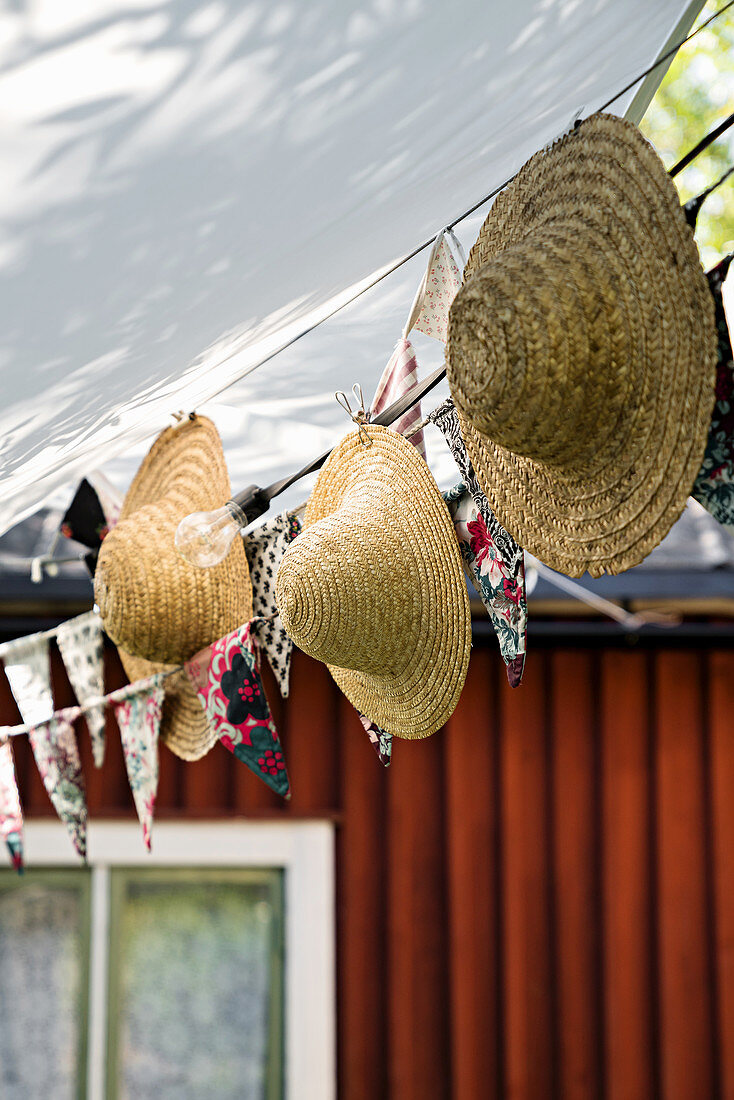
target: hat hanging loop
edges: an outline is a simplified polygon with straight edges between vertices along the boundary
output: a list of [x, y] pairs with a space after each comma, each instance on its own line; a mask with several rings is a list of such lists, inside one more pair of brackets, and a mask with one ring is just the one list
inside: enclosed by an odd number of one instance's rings
[[347, 395], [342, 391], [336, 391], [335, 396], [336, 401], [347, 413], [358, 428], [360, 442], [365, 446], [372, 446], [372, 440], [365, 426], [369, 423], [369, 415], [365, 407], [363, 393], [359, 383], [355, 383], [352, 388], [354, 396], [360, 406], [353, 412]]

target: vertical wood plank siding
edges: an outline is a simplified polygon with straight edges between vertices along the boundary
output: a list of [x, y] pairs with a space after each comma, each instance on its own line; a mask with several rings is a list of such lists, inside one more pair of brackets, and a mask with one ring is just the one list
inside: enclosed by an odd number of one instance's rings
[[[481, 641], [475, 646], [466, 690], [447, 728], [426, 742], [397, 742], [392, 767], [383, 773], [350, 705], [340, 696], [323, 667], [296, 653], [289, 701], [274, 706], [290, 768], [294, 799], [285, 805], [218, 745], [205, 760], [187, 766], [162, 749], [158, 817], [323, 816], [337, 823], [339, 1090], [340, 1100], [555, 1100], [734, 1099], [734, 651], [539, 648], [530, 654], [525, 683], [512, 692], [495, 649]], [[134, 815], [113, 717], [109, 717], [106, 767], [95, 772], [83, 723], [78, 724], [92, 816]], [[23, 801], [28, 816], [53, 813], [24, 739], [14, 742]], [[60, 705], [74, 701], [57, 654], [53, 658], [54, 689]], [[0, 676], [0, 717], [5, 724], [19, 720], [5, 680]], [[107, 652], [109, 688], [124, 682], [116, 654]]]

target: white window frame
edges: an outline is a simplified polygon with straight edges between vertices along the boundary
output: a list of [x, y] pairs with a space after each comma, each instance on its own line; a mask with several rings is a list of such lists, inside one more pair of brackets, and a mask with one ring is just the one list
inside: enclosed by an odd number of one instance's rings
[[[139, 823], [93, 821], [88, 826], [88, 862], [91, 870], [92, 922], [91, 928], [87, 1100], [105, 1100], [110, 868], [121, 867], [280, 868], [284, 873], [285, 913], [285, 1096], [290, 1100], [336, 1100], [336, 1070], [334, 828], [328, 821], [257, 822], [253, 821], [179, 822], [155, 822], [153, 830], [153, 852], [145, 852]], [[40, 819], [25, 821], [25, 862], [27, 867], [79, 866], [65, 827], [60, 822]]]

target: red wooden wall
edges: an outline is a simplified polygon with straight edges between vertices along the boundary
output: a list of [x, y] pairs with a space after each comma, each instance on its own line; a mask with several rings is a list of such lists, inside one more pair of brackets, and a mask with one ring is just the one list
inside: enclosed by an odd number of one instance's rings
[[[159, 816], [265, 815], [328, 816], [337, 822], [339, 1095], [344, 1100], [466, 1100], [570, 1098], [698, 1100], [734, 1094], [734, 651], [538, 649], [530, 654], [522, 688], [509, 690], [495, 646], [476, 643], [463, 699], [447, 728], [426, 742], [396, 743], [393, 766], [384, 773], [348, 703], [338, 694], [325, 668], [296, 654], [290, 702], [274, 707], [288, 758], [294, 799], [286, 806], [219, 746], [197, 764], [184, 764], [162, 749]], [[108, 758], [101, 774], [92, 769], [86, 736], [82, 741], [91, 815], [132, 815], [118, 738], [110, 718]], [[50, 806], [22, 737], [16, 749], [26, 813], [49, 814]], [[6, 683], [0, 677], [0, 719], [18, 720]], [[74, 700], [58, 661], [53, 665], [58, 703]], [[109, 654], [109, 688], [123, 682], [114, 654]]]

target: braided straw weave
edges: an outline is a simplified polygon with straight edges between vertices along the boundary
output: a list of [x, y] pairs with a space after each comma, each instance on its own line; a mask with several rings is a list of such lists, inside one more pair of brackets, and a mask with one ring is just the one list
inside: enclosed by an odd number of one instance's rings
[[[230, 485], [219, 435], [210, 419], [197, 416], [159, 434], [126, 495], [119, 521], [102, 543], [95, 576], [95, 594], [106, 632], [118, 646], [123, 665], [131, 682], [177, 665], [252, 617], [252, 589], [242, 540], [236, 539], [224, 562], [206, 570], [186, 564], [174, 548], [174, 533], [181, 518], [193, 511], [208, 511], [223, 505], [230, 496]], [[184, 759], [195, 759], [205, 754], [217, 739], [184, 672], [166, 678], [161, 735], [175, 753]]]
[[392, 430], [371, 425], [367, 429], [372, 445], [363, 445], [357, 431], [346, 436], [322, 469], [304, 515], [304, 529], [286, 551], [276, 579], [276, 600], [285, 629], [302, 650], [327, 664], [337, 684], [359, 711], [392, 734], [406, 738], [425, 738], [443, 725], [455, 708], [466, 677], [471, 641], [470, 611], [459, 550], [449, 512], [428, 468], [413, 446]]
[[467, 262], [464, 283], [450, 311], [447, 359], [449, 381], [473, 467], [499, 520], [520, 544], [550, 566], [572, 575], [618, 573], [639, 563], [664, 536], [681, 513], [701, 463], [714, 399], [716, 340], [713, 305], [691, 230], [687, 226], [674, 186], [657, 154], [630, 122], [599, 113], [528, 162], [493, 205]]

